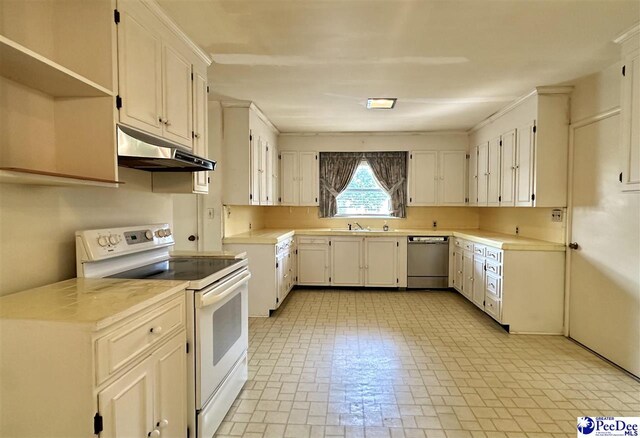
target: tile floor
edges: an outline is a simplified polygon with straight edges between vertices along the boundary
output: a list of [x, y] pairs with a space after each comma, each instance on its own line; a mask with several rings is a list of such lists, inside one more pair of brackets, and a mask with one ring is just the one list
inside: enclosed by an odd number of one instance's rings
[[250, 319], [249, 381], [217, 432], [216, 437], [430, 437], [575, 437], [577, 416], [640, 416], [640, 383], [562, 336], [509, 335], [489, 317], [457, 293], [425, 291], [415, 292], [323, 290], [296, 289], [270, 318]]

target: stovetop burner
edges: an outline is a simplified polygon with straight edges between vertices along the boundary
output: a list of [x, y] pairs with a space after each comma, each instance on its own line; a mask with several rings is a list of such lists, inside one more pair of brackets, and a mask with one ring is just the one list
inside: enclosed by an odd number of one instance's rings
[[143, 279], [159, 279], [170, 280], [193, 281], [203, 279], [222, 270], [241, 262], [239, 259], [204, 257], [179, 257], [129, 270], [110, 276], [110, 278]]

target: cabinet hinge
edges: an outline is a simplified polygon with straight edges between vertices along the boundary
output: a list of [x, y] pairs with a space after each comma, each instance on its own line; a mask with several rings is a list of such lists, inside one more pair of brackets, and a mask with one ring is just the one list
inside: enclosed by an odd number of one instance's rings
[[98, 413], [96, 413], [94, 417], [94, 434], [97, 435], [101, 432], [103, 431], [103, 417]]
[[329, 277], [329, 283], [331, 283], [332, 279], [331, 281], [331, 277]]
[[396, 281], [397, 285], [399, 282], [399, 278], [397, 278]]
[[280, 267], [279, 266], [279, 264], [277, 261], [276, 263], [276, 268]]
[[532, 129], [534, 134], [535, 133], [537, 132], [537, 127], [534, 125]]
[[207, 84], [206, 90], [207, 94], [210, 92], [210, 88]]
[[269, 151], [269, 147], [267, 145], [266, 149], [267, 153]]
[[483, 307], [486, 303], [487, 302], [483, 300]]
[[194, 75], [195, 74], [191, 73], [191, 78], [192, 82], [194, 79]]
[[316, 196], [315, 201], [316, 202], [318, 202], [318, 198]]
[[252, 141], [252, 135], [250, 132], [249, 140]]
[[396, 242], [396, 246], [399, 247], [399, 242]]
[[278, 159], [281, 159], [281, 154], [278, 154]]
[[122, 108], [122, 99], [118, 94], [116, 97], [116, 109], [118, 109]]
[[276, 298], [276, 303], [279, 303], [279, 298]]
[[625, 76], [626, 76], [626, 67], [624, 64], [622, 67], [622, 75]]
[[484, 271], [488, 270], [487, 269], [485, 264], [483, 267]]
[[531, 200], [534, 201], [535, 201], [535, 194], [532, 194], [531, 196]]
[[190, 438], [190, 431], [189, 427], [187, 427], [187, 431], [186, 436], [188, 438]]
[[187, 341], [186, 346], [186, 353], [189, 354], [190, 349], [189, 344]]
[[410, 159], [412, 159], [412, 154], [410, 154]]
[[469, 202], [469, 198], [467, 198], [469, 197], [465, 198], [465, 203], [468, 203]]
[[192, 138], [195, 138], [195, 133], [196, 132], [192, 131]]
[[466, 159], [470, 159], [470, 154], [466, 154], [465, 157]]
[[[296, 256], [298, 254], [298, 250], [296, 248], [295, 252]], [[297, 277], [296, 278], [297, 280]]]
[[249, 197], [250, 200], [254, 199], [252, 198], [252, 194], [250, 194]]
[[267, 195], [266, 200], [269, 201], [269, 197]]
[[619, 182], [621, 182], [622, 184], [623, 178], [623, 174], [624, 173], [620, 172], [619, 177]]
[[121, 23], [120, 22], [120, 12], [116, 9], [114, 9], [114, 22], [117, 24]]
[[211, 178], [209, 177], [207, 177], [207, 183], [211, 184], [209, 183], [211, 183]]
[[318, 160], [318, 156], [316, 153], [315, 158], [315, 160]]
[[503, 144], [502, 140], [500, 140], [499, 145], [502, 146]]
[[282, 202], [281, 197], [279, 197], [278, 200], [278, 202]]
[[412, 197], [410, 197], [409, 200], [410, 204], [412, 201]]
[[332, 244], [331, 240], [330, 242], [329, 240], [329, 246], [333, 245]]
[[501, 197], [500, 195], [498, 200], [499, 200], [500, 203], [501, 201]]

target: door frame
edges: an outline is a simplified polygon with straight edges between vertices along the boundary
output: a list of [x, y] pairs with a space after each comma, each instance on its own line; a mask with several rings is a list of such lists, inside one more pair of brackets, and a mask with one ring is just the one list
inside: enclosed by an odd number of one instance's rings
[[572, 251], [568, 246], [572, 239], [573, 205], [574, 178], [575, 130], [620, 114], [621, 110], [620, 105], [607, 110], [571, 123], [569, 127], [568, 170], [567, 183], [568, 190], [567, 195], [566, 223], [565, 244], [566, 249], [565, 264], [565, 289], [564, 312], [564, 336], [570, 337], [570, 311], [571, 289], [571, 265]]

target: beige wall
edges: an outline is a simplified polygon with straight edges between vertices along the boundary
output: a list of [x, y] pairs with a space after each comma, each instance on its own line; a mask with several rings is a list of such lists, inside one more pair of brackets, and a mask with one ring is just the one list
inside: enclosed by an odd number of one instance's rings
[[223, 209], [224, 235], [229, 236], [246, 232], [251, 230], [255, 230], [265, 228], [265, 211], [275, 207], [245, 206], [224, 206]]
[[560, 243], [564, 243], [566, 230], [566, 209], [562, 208], [562, 222], [552, 222], [551, 218], [552, 208], [529, 208], [501, 207], [499, 208], [479, 208], [479, 227], [483, 229], [508, 234], [515, 235], [516, 226], [519, 230], [519, 236], [555, 242]]
[[0, 295], [75, 277], [75, 245], [74, 234], [76, 230], [147, 223], [172, 222], [172, 203], [170, 195], [151, 193], [151, 173], [120, 168], [120, 179], [126, 182], [120, 189], [77, 187], [51, 187], [9, 184], [0, 184]]

